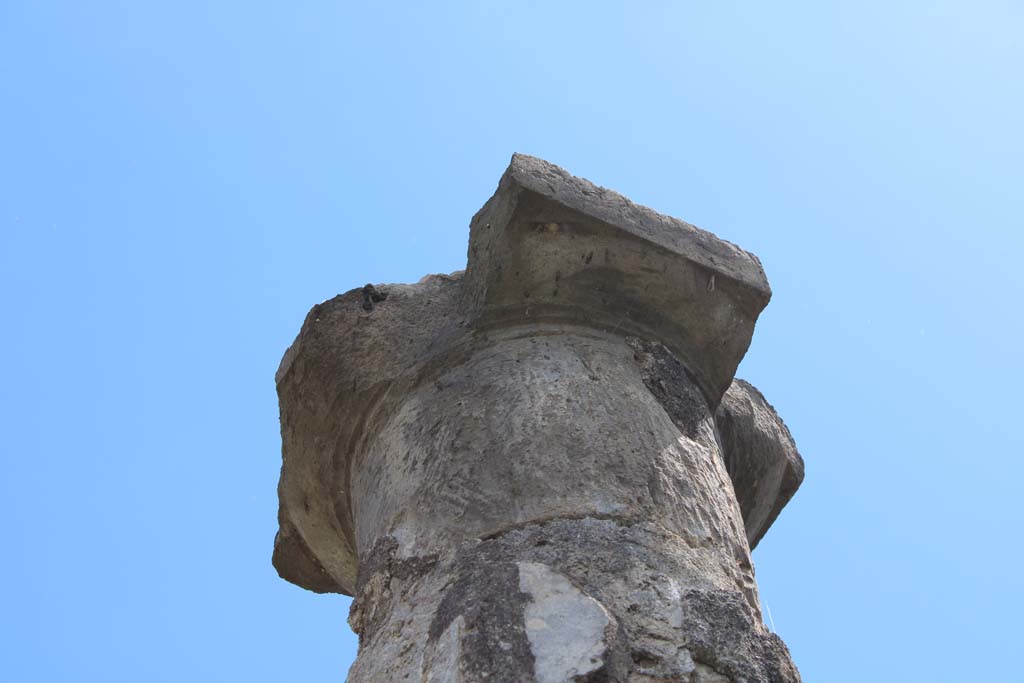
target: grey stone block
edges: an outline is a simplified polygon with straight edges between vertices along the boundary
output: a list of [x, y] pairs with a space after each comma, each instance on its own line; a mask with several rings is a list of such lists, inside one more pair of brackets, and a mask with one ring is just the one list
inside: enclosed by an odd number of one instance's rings
[[366, 285], [313, 307], [277, 372], [283, 448], [278, 532], [273, 561], [282, 577], [311, 590], [356, 595], [350, 620], [362, 647], [349, 681], [627, 681], [800, 680], [783, 646], [762, 624], [750, 553], [800, 483], [804, 466], [786, 427], [756, 389], [732, 377], [771, 293], [757, 257], [698, 228], [640, 206], [538, 159], [515, 154], [494, 195], [472, 220], [466, 273], [430, 276], [413, 285]]

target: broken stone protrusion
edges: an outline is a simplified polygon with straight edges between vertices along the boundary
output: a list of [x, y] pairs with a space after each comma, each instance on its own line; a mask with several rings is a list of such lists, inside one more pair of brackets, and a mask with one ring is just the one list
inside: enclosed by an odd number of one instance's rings
[[721, 440], [724, 459], [739, 502], [749, 544], [752, 550], [758, 544], [802, 483], [804, 475], [804, 462], [788, 429], [773, 407], [755, 387], [746, 381], [737, 379], [730, 387], [718, 409], [715, 419]]
[[387, 297], [387, 291], [378, 290], [371, 284], [366, 284], [362, 289], [363, 303], [362, 308], [368, 312], [373, 310], [375, 304], [385, 300]]

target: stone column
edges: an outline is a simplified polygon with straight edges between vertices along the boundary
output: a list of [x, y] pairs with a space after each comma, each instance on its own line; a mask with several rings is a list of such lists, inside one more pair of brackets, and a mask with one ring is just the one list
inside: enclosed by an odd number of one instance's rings
[[360, 638], [360, 651], [347, 679], [354, 683], [405, 681], [477, 683], [800, 681], [784, 643], [764, 626], [749, 552], [800, 484], [804, 466], [787, 429], [756, 388], [732, 378], [771, 291], [757, 257], [707, 232], [645, 208], [538, 159], [515, 154], [494, 195], [472, 220], [467, 271], [426, 277], [415, 285], [368, 285], [313, 307], [277, 373], [283, 445], [279, 522], [273, 561], [282, 577], [310, 590], [355, 595], [349, 622]]

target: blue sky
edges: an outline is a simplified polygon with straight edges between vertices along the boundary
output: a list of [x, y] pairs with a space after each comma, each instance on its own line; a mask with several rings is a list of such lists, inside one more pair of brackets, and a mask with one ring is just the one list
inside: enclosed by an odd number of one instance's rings
[[532, 153], [735, 242], [761, 257], [775, 292], [739, 374], [759, 386], [787, 420], [807, 462], [807, 481], [754, 555], [763, 599], [807, 681], [1011, 680], [1020, 640], [1021, 421], [1024, 174], [1024, 9], [1016, 2], [713, 3], [650, 2], [81, 2], [1, 0], [0, 10], [0, 281], [5, 314], [0, 493], [7, 509], [0, 577], [0, 660], [10, 681], [340, 681], [355, 652], [345, 598], [307, 593], [278, 579], [270, 564], [280, 449], [273, 377], [278, 361], [312, 304], [367, 282], [406, 282], [464, 266], [469, 218], [492, 191], [512, 152]]

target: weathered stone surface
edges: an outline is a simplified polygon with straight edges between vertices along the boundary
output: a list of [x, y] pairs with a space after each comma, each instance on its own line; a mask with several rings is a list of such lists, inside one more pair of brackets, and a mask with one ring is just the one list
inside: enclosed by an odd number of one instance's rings
[[532, 320], [567, 321], [660, 341], [685, 361], [711, 403], [717, 405], [748, 346], [756, 319], [772, 294], [757, 257], [694, 226], [637, 205], [618, 193], [594, 185], [542, 160], [517, 154], [500, 181], [497, 192], [472, 219], [466, 282], [467, 297], [483, 325]]
[[298, 337], [286, 353], [276, 376], [280, 401], [283, 461], [279, 490], [279, 532], [275, 541], [274, 564], [283, 578], [314, 591], [353, 594], [358, 563], [350, 507], [349, 478], [352, 457], [367, 446], [378, 423], [387, 418], [403, 388], [414, 380], [409, 372], [448, 352], [447, 341], [463, 334], [463, 317], [457, 308], [461, 295], [461, 273], [450, 276], [431, 276], [414, 285], [392, 285], [380, 288], [389, 296], [367, 311], [361, 287], [315, 306], [307, 316]]
[[804, 464], [789, 430], [773, 408], [756, 388], [742, 380], [736, 380], [730, 387], [719, 406], [715, 419], [719, 432], [727, 470], [731, 478], [742, 513], [750, 549], [755, 547], [801, 484], [804, 474]]
[[414, 285], [366, 285], [314, 307], [278, 370], [283, 450], [278, 534], [273, 561], [283, 577], [309, 589], [356, 595], [349, 623], [360, 635], [360, 653], [349, 681], [799, 681], [783, 645], [763, 627], [749, 548], [762, 536], [799, 483], [803, 466], [788, 431], [757, 390], [732, 378], [770, 291], [757, 258], [688, 224], [657, 214], [537, 159], [515, 155], [494, 196], [473, 219], [467, 272], [426, 278]]
[[[703, 576], [701, 563], [685, 540], [652, 523], [586, 518], [527, 525], [485, 540], [463, 542], [451, 557], [438, 563], [431, 558], [398, 559], [396, 540], [382, 545], [393, 559], [368, 563], [349, 622], [360, 635], [360, 654], [349, 680], [446, 680], [454, 660], [459, 681], [689, 681], [712, 680], [789, 682], [800, 680], [781, 641], [765, 628], [755, 607], [733, 585]], [[462, 633], [458, 648], [451, 644], [455, 631]]]

